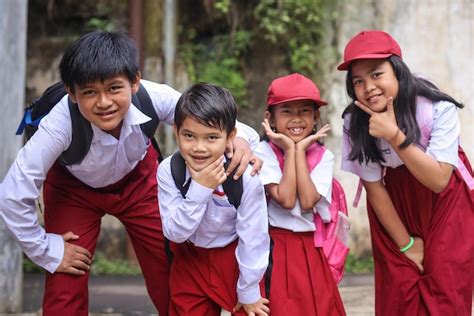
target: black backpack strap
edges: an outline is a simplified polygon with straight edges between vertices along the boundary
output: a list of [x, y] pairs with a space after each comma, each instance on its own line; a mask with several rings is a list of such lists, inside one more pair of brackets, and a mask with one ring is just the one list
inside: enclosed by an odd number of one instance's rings
[[152, 119], [147, 122], [140, 125], [141, 128], [144, 133], [151, 141], [153, 146], [158, 153], [158, 159], [161, 163], [162, 159], [162, 154], [154, 135], [156, 131], [159, 124], [159, 119], [157, 114], [153, 106], [151, 98], [145, 88], [141, 83], [139, 89], [136, 94], [132, 95], [132, 103], [141, 111], [146, 115]]
[[68, 98], [68, 103], [71, 116], [72, 130], [72, 140], [70, 146], [63, 152], [59, 158], [60, 163], [64, 165], [69, 165], [76, 164], [80, 163], [84, 159], [88, 152], [92, 141], [93, 133], [91, 123], [83, 117], [79, 110], [78, 106], [72, 102], [70, 98]]
[[[234, 176], [237, 169], [237, 167], [229, 176], [228, 174], [226, 181], [222, 184], [223, 188], [224, 191], [228, 198], [230, 204], [231, 203], [237, 210], [240, 205], [243, 192], [243, 185], [242, 176], [236, 180], [232, 177]], [[225, 164], [224, 163], [224, 167], [226, 170], [229, 164], [230, 164], [231, 160], [227, 160]]]
[[172, 176], [176, 186], [180, 191], [182, 195], [183, 199], [185, 197], [190, 185], [190, 181], [188, 181], [185, 186], [185, 182], [186, 170], [185, 164], [185, 161], [179, 151], [178, 151], [173, 154], [173, 155], [171, 159], [171, 170]]
[[[184, 199], [189, 188], [191, 182], [189, 180], [185, 185], [186, 168], [184, 159], [178, 151], [173, 154], [171, 161], [171, 170], [172, 176], [176, 186], [180, 191]], [[236, 169], [232, 174], [227, 177], [226, 181], [222, 184], [224, 192], [228, 198], [229, 202], [237, 209], [240, 205], [243, 192], [243, 186], [242, 177], [236, 180], [233, 179], [233, 174], [234, 176]], [[229, 159], [224, 165], [226, 169], [230, 161]]]

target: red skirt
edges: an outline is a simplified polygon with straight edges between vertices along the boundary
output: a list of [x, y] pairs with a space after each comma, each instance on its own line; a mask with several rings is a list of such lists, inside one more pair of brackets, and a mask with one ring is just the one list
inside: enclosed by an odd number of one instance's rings
[[316, 316], [345, 315], [343, 304], [335, 281], [322, 249], [314, 247], [313, 232], [305, 232], [297, 233], [283, 229], [271, 227], [270, 234], [273, 243], [269, 298], [271, 316], [306, 315]]
[[[388, 168], [384, 178], [385, 186], [402, 221], [411, 235], [421, 237], [424, 242], [424, 273], [420, 274], [417, 268], [398, 248], [379, 222], [373, 209], [368, 202], [368, 209], [375, 267], [376, 315], [448, 315], [467, 316], [471, 315], [474, 263], [474, 223], [473, 192], [469, 190], [458, 171], [454, 171], [447, 186], [441, 193], [437, 194], [424, 186], [413, 176], [404, 165], [397, 168]], [[464, 153], [461, 149], [459, 155], [472, 175], [472, 169]]]

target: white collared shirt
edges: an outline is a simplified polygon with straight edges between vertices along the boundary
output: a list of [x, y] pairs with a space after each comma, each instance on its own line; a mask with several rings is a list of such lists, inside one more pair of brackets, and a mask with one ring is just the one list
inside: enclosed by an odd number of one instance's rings
[[[67, 95], [42, 119], [37, 131], [19, 152], [0, 186], [0, 213], [11, 233], [15, 236], [26, 255], [35, 263], [52, 273], [57, 269], [63, 257], [64, 251], [64, 244], [62, 236], [54, 234], [46, 234], [43, 228], [39, 225], [34, 202], [40, 197], [40, 189], [46, 177], [47, 173], [59, 156], [69, 147], [72, 137], [72, 127]], [[117, 182], [134, 169], [138, 162], [142, 160], [146, 153], [149, 141], [140, 129], [140, 124], [151, 120], [132, 104], [124, 117], [120, 138], [117, 139], [91, 124], [94, 133], [89, 152], [81, 163], [66, 167], [73, 175], [84, 183], [94, 188], [104, 187]], [[179, 92], [164, 84], [159, 84], [145, 80], [141, 80], [149, 95], [160, 121], [169, 124], [173, 124], [175, 106], [180, 96]], [[256, 146], [258, 137], [257, 132], [241, 123], [238, 127], [238, 134], [249, 141], [251, 146]]]
[[[275, 201], [271, 198], [268, 205], [269, 221], [271, 226], [285, 229], [296, 232], [316, 231], [313, 212], [318, 212], [324, 221], [330, 221], [329, 208], [331, 201], [334, 155], [326, 148], [320, 161], [310, 173], [310, 177], [321, 197], [314, 207], [312, 212], [306, 212], [301, 209], [298, 198], [293, 209], [289, 210], [283, 208]], [[256, 153], [264, 162], [260, 174], [264, 185], [273, 183], [279, 184], [283, 175], [276, 155], [267, 141], [261, 141], [257, 148]]]
[[[170, 162], [172, 157], [168, 157], [160, 164], [157, 175], [159, 187], [158, 192], [164, 235], [172, 241], [179, 243], [190, 241], [196, 246], [206, 248], [225, 247], [238, 238], [238, 244], [235, 252], [240, 272], [237, 287], [238, 301], [245, 304], [256, 302], [260, 297], [259, 283], [263, 276], [268, 264], [269, 252], [268, 218], [264, 190], [258, 175], [250, 177], [250, 166], [242, 176], [243, 186], [243, 193], [240, 205], [238, 209], [229, 203], [226, 196], [215, 193], [213, 189], [203, 186], [192, 179], [185, 198], [183, 198], [172, 177]], [[186, 180], [190, 178], [189, 171], [186, 169]], [[215, 190], [223, 192], [222, 185]]]
[[[457, 111], [457, 107], [452, 103], [445, 101], [433, 103], [433, 117], [432, 128], [428, 144], [425, 150], [422, 145], [417, 144], [417, 146], [439, 162], [448, 163], [457, 168], [458, 160], [458, 152], [460, 128], [460, 124]], [[395, 168], [404, 164], [393, 148], [384, 139], [379, 139], [379, 147], [385, 162], [378, 163], [372, 162], [365, 162], [360, 163], [356, 160], [352, 161], [348, 158], [352, 147], [348, 133], [350, 126], [350, 113], [344, 116], [344, 126], [341, 169], [352, 173], [367, 181], [374, 182], [382, 179], [382, 167], [388, 167]], [[418, 125], [421, 126], [423, 118], [422, 113], [422, 108], [418, 106], [416, 116]]]

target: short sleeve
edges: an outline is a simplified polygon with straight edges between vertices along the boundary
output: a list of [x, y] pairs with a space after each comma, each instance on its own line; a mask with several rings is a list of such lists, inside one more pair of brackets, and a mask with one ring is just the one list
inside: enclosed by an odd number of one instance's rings
[[433, 126], [426, 153], [440, 162], [449, 163], [457, 168], [459, 139], [460, 131], [460, 124], [457, 111], [457, 107], [452, 103], [444, 101], [442, 102], [438, 102], [434, 104], [433, 115]]
[[263, 164], [260, 173], [260, 177], [263, 185], [272, 183], [279, 184], [282, 177], [282, 172], [280, 168], [279, 163], [274, 152], [266, 141], [261, 141], [257, 146], [255, 153], [258, 156], [263, 160]]

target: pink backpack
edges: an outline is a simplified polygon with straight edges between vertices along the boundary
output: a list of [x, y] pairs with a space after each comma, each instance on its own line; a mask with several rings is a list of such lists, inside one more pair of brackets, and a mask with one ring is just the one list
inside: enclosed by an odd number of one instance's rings
[[[337, 180], [333, 177], [332, 184], [332, 188], [331, 203], [329, 208], [330, 220], [328, 223], [324, 223], [319, 213], [314, 214], [314, 221], [316, 226], [316, 230], [314, 234], [314, 239], [315, 247], [322, 247], [328, 263], [336, 283], [339, 283], [342, 279], [344, 272], [346, 258], [349, 252], [348, 244], [350, 224], [348, 216], [348, 211], [345, 194], [343, 188]], [[311, 172], [321, 160], [326, 148], [318, 144], [314, 144], [309, 147], [306, 153], [308, 168]], [[268, 143], [276, 155], [281, 169], [283, 170], [284, 158], [282, 150], [277, 146], [271, 142]]]

